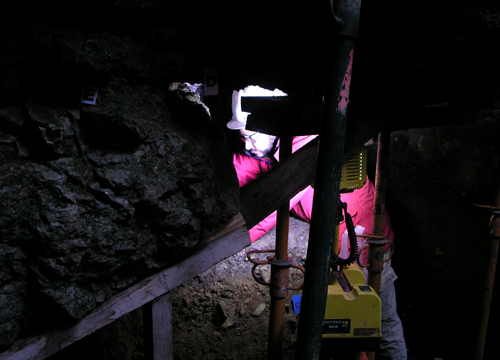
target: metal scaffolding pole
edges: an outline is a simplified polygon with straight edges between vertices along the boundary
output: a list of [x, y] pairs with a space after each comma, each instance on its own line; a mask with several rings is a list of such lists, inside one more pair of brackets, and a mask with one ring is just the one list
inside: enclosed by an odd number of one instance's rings
[[[388, 164], [389, 154], [390, 134], [384, 132], [380, 132], [378, 138], [377, 161], [375, 181], [375, 194], [374, 199], [373, 222], [372, 235], [384, 239], [384, 219], [385, 209], [386, 187], [388, 175]], [[386, 242], [383, 241], [369, 240], [368, 275], [368, 283], [379, 295], [380, 291], [381, 274], [383, 269]]]
[[474, 359], [477, 360], [482, 360], [484, 355], [484, 350], [486, 341], [489, 318], [493, 293], [499, 252], [500, 232], [500, 190], [495, 198], [494, 205], [491, 207], [485, 207], [491, 212], [490, 225], [490, 235], [489, 258], [487, 266], [487, 273], [484, 282], [484, 288], [485, 288], [482, 301], [482, 308], [481, 319]]
[[[271, 264], [271, 276], [270, 289], [271, 301], [268, 342], [268, 354], [267, 358], [270, 360], [281, 360], [282, 348], [283, 331], [285, 319], [285, 312], [286, 298], [288, 294], [289, 274], [289, 269], [291, 262], [288, 256], [289, 212], [289, 200], [285, 204], [277, 209], [276, 240], [275, 257], [268, 262]], [[292, 154], [292, 136], [282, 136], [280, 142], [280, 159], [283, 161]]]
[[[383, 269], [385, 249], [388, 240], [384, 238], [384, 221], [385, 207], [386, 189], [388, 174], [389, 151], [390, 141], [390, 134], [386, 132], [380, 132], [378, 138], [377, 161], [375, 179], [375, 189], [373, 215], [373, 223], [372, 234], [374, 238], [368, 240], [369, 245], [368, 266], [368, 279], [367, 283], [375, 290], [377, 294], [380, 294], [381, 274]], [[367, 352], [368, 360], [375, 360], [375, 352]]]
[[330, 6], [332, 18], [337, 27], [326, 45], [326, 55], [331, 56], [326, 59], [324, 100], [320, 136], [320, 144], [318, 152], [317, 168], [307, 256], [307, 269], [305, 273], [295, 359], [299, 360], [318, 359], [320, 354], [321, 342], [328, 286], [330, 253], [334, 236], [336, 215], [339, 194], [340, 180], [344, 149], [346, 122], [351, 76], [354, 41], [357, 35], [359, 21], [360, 1], [341, 0]]

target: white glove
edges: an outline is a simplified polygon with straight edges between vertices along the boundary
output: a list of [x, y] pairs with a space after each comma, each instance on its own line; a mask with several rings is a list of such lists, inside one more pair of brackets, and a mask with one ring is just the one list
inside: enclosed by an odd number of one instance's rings
[[238, 129], [245, 128], [247, 120], [247, 117], [252, 113], [246, 112], [241, 111], [241, 96], [244, 90], [237, 90], [239, 91], [234, 90], [232, 96], [232, 118], [227, 124], [228, 129]]

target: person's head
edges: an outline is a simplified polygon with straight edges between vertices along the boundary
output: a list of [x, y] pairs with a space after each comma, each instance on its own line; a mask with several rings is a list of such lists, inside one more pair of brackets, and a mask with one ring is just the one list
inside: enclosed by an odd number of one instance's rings
[[232, 118], [227, 124], [228, 129], [239, 130], [245, 141], [245, 150], [252, 156], [260, 158], [271, 157], [276, 150], [277, 141], [277, 137], [270, 135], [248, 130], [246, 128], [247, 119], [250, 114], [249, 112], [243, 112], [241, 108], [241, 96], [266, 96], [286, 96], [288, 95], [277, 88], [273, 91], [259, 87], [260, 86], [250, 85], [239, 91], [233, 91], [232, 98]]
[[239, 129], [239, 130], [245, 142], [245, 150], [253, 156], [259, 158], [271, 157], [276, 150], [277, 137], [275, 136], [247, 130], [244, 128]]

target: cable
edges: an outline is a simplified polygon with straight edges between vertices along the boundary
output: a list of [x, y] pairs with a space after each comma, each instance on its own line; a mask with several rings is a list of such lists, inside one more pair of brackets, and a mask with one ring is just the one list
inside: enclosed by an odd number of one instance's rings
[[344, 212], [346, 227], [348, 232], [350, 247], [350, 253], [347, 259], [340, 258], [335, 252], [332, 248], [331, 255], [332, 258], [331, 263], [331, 267], [334, 268], [338, 265], [342, 267], [347, 266], [353, 264], [357, 257], [358, 253], [358, 248], [357, 237], [355, 231], [354, 226], [351, 215], [347, 211], [347, 203], [339, 201], [341, 207]]

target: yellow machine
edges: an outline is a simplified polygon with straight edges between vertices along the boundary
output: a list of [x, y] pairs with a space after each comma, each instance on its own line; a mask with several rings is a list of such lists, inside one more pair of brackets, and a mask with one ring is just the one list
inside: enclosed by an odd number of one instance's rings
[[323, 326], [322, 347], [345, 348], [362, 351], [372, 351], [377, 348], [381, 338], [381, 301], [374, 289], [365, 284], [365, 276], [357, 265], [353, 265], [343, 271], [335, 276], [332, 271], [328, 288], [327, 301]]
[[[337, 255], [339, 240], [339, 231], [337, 225], [333, 247], [335, 255], [332, 264], [332, 269], [328, 288], [327, 301], [323, 326], [322, 345], [322, 352], [327, 352], [342, 348], [347, 348], [358, 351], [373, 351], [378, 347], [381, 337], [381, 301], [374, 289], [367, 285], [365, 277], [358, 265], [352, 263], [352, 259], [343, 264], [346, 259], [340, 259]], [[340, 192], [348, 192], [363, 186], [366, 181], [366, 150], [361, 150], [350, 156], [343, 164]], [[351, 240], [351, 251], [357, 252], [357, 246]], [[346, 213], [346, 222], [351, 218]], [[358, 254], [351, 254], [354, 259]]]

